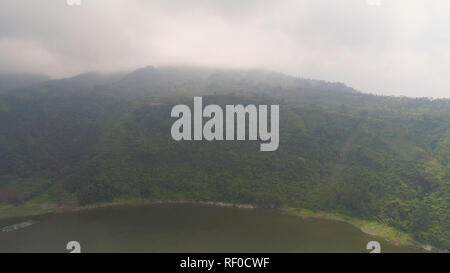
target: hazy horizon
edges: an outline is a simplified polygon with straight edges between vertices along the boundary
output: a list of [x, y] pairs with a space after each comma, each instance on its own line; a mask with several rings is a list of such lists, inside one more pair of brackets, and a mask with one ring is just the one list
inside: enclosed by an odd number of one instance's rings
[[65, 0], [12, 1], [4, 0], [0, 2], [0, 73], [30, 73], [59, 78], [70, 77], [87, 72], [95, 71], [100, 73], [125, 72], [151, 65], [156, 67], [179, 66], [236, 69], [263, 69], [296, 77], [343, 83], [364, 93], [399, 96], [416, 97], [450, 98], [450, 79], [447, 75], [450, 70], [449, 39], [450, 20], [445, 12], [450, 6], [448, 1], [402, 0], [383, 1], [353, 0], [342, 2], [328, 0], [308, 1], [234, 1], [205, 0], [153, 1], [135, 0], [131, 1], [81, 0], [81, 6], [69, 6]]

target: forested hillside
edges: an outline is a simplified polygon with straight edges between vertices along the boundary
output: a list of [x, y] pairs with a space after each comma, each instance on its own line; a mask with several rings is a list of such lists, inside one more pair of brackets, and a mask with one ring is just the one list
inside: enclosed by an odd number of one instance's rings
[[[375, 220], [412, 234], [418, 241], [450, 249], [450, 99], [439, 99], [386, 97], [364, 94], [342, 84], [296, 78], [267, 71], [242, 71], [211, 69], [146, 67], [127, 74], [104, 75], [89, 73], [71, 79], [44, 81], [25, 88], [3, 91], [0, 95], [0, 203], [18, 206], [30, 204], [87, 204], [139, 198], [148, 199], [189, 199], [249, 203], [270, 207], [288, 206], [336, 212], [364, 219]], [[169, 131], [174, 120], [169, 116], [172, 106], [179, 103], [192, 104], [194, 95], [203, 96], [203, 104], [280, 104], [280, 143], [277, 152], [260, 152], [258, 141], [173, 141]]]

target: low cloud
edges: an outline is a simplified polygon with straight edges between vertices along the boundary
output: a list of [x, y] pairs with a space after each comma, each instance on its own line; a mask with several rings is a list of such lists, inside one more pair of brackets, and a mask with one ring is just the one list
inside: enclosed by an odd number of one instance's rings
[[295, 0], [278, 1], [236, 0], [177, 0], [146, 1], [142, 0], [82, 0], [81, 6], [68, 6], [65, 0], [5, 0], [0, 3], [0, 72], [23, 72], [42, 73], [55, 77], [62, 77], [93, 70], [106, 72], [132, 69], [147, 65], [189, 65], [236, 68], [265, 68], [297, 76], [343, 82], [363, 91], [381, 94], [415, 96], [450, 97], [450, 79], [447, 74], [450, 69], [449, 37], [450, 21], [447, 13], [450, 3], [444, 0], [381, 0], [379, 5], [369, 5], [367, 0], [350, 0], [344, 1], [322, 0], [307, 1]]

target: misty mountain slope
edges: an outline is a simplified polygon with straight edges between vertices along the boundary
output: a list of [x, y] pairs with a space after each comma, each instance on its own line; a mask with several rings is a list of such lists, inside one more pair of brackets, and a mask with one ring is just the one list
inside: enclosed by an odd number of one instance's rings
[[[22, 206], [45, 203], [84, 204], [141, 198], [148, 199], [189, 199], [249, 203], [270, 207], [288, 206], [338, 212], [364, 219], [380, 221], [412, 234], [420, 241], [448, 248], [450, 244], [450, 219], [449, 108], [447, 100], [436, 100], [380, 97], [359, 93], [350, 88], [319, 81], [308, 81], [266, 71], [242, 71], [182, 68], [159, 68], [147, 67], [124, 75], [99, 80], [94, 74], [32, 87], [0, 95], [0, 202]], [[203, 95], [203, 104], [280, 104], [280, 144], [277, 152], [259, 152], [259, 141], [185, 141], [175, 142], [170, 135], [172, 106], [179, 103], [192, 105], [194, 95]]]
[[0, 74], [0, 93], [8, 91], [12, 91], [16, 89], [19, 89], [31, 86], [35, 84], [41, 83], [48, 80], [48, 77], [40, 75], [28, 74]]

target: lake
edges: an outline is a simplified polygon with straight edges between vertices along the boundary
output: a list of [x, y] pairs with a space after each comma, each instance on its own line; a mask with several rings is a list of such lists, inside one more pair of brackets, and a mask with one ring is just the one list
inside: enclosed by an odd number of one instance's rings
[[81, 252], [368, 252], [365, 245], [374, 239], [380, 243], [382, 252], [421, 252], [414, 247], [395, 246], [380, 238], [368, 235], [349, 224], [337, 221], [317, 219], [303, 219], [299, 217], [285, 214], [277, 210], [261, 209], [244, 209], [193, 204], [159, 204], [144, 206], [122, 206], [21, 218], [0, 220], [0, 227], [31, 220], [38, 221], [36, 224], [16, 231], [0, 232], [0, 252], [69, 252], [66, 248], [68, 241], [78, 241], [81, 245]]

